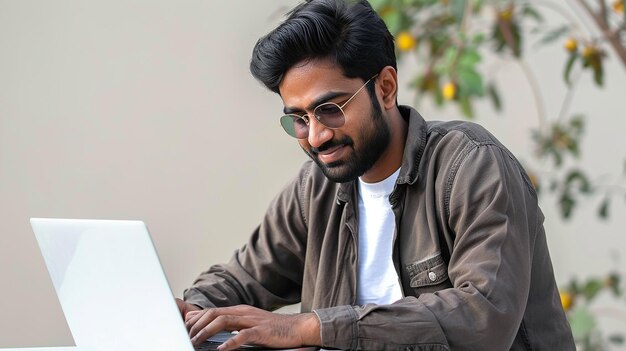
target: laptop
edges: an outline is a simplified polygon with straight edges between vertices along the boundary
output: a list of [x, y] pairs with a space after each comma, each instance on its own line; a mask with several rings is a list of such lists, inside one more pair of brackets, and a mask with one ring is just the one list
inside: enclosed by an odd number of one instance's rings
[[[119, 351], [159, 350], [194, 351], [187, 332], [162, 268], [147, 228], [142, 221], [31, 218], [31, 224], [68, 325], [75, 342], [75, 347], [19, 349], [15, 350], [94, 351]], [[223, 332], [208, 340], [194, 350], [214, 350], [232, 334]]]

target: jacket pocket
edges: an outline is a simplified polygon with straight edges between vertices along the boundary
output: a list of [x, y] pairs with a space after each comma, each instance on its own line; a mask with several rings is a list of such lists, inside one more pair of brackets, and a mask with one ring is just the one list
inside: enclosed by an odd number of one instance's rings
[[405, 266], [410, 280], [410, 285], [419, 296], [420, 293], [437, 291], [452, 286], [448, 278], [447, 265], [440, 254], [437, 254], [436, 256], [409, 264]]

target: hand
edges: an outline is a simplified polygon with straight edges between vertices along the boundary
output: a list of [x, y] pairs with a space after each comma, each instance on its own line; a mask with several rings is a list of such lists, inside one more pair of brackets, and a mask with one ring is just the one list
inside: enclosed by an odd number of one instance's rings
[[206, 309], [199, 311], [191, 311], [186, 315], [185, 322], [186, 326], [189, 331], [192, 343], [196, 346], [221, 330], [234, 331], [240, 332], [218, 347], [219, 351], [233, 350], [244, 344], [251, 344], [277, 348], [291, 348], [303, 346], [321, 346], [319, 321], [315, 313], [307, 313], [290, 315], [273, 313], [253, 307], [244, 305], [230, 307]]
[[190, 312], [193, 311], [197, 311], [201, 310], [198, 306], [184, 302], [184, 301], [178, 298], [175, 298], [178, 307], [183, 319], [186, 319], [186, 315]]

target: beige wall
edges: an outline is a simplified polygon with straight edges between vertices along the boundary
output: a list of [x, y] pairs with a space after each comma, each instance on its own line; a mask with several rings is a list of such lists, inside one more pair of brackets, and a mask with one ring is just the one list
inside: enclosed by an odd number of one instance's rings
[[[56, 217], [141, 219], [148, 223], [172, 288], [178, 297], [198, 273], [210, 264], [227, 259], [235, 248], [242, 244], [259, 220], [269, 200], [294, 173], [305, 157], [293, 141], [283, 134], [276, 120], [282, 108], [280, 98], [264, 90], [248, 73], [249, 54], [257, 38], [275, 26], [286, 6], [291, 6], [295, 1], [258, 0], [252, 1], [60, 1], [0, 0], [0, 347], [65, 345], [72, 342], [28, 222], [29, 217]], [[611, 251], [621, 255], [620, 268], [624, 270], [625, 248], [623, 201], [615, 204], [612, 223], [594, 225], [593, 204], [585, 205], [587, 214], [566, 225], [558, 219], [550, 198], [543, 198], [551, 247], [559, 281], [564, 282], [573, 274], [587, 275], [601, 272], [612, 264]], [[601, 174], [608, 172], [619, 173], [625, 156], [623, 105], [624, 70], [612, 63], [605, 92], [597, 93], [588, 80], [579, 88], [573, 111], [595, 114], [586, 138], [589, 164]], [[530, 93], [518, 67], [509, 64], [501, 70], [500, 83], [508, 86], [506, 117], [496, 117], [487, 104], [479, 106], [479, 122], [488, 127], [523, 158], [531, 159], [527, 127], [537, 124]], [[538, 72], [551, 114], [557, 113], [563, 94], [559, 64], [552, 67], [549, 58], [560, 53], [559, 49], [540, 51], [530, 63]], [[455, 118], [457, 110], [437, 111], [425, 103], [419, 107], [427, 119]], [[411, 66], [401, 65], [401, 84], [407, 84]], [[412, 104], [413, 93], [405, 89], [399, 101]], [[602, 120], [618, 122], [617, 127], [602, 129]]]

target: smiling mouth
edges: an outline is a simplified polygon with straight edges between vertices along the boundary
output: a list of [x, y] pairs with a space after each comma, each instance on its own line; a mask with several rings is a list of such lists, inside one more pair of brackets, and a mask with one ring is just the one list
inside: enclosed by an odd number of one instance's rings
[[319, 160], [329, 166], [339, 161], [344, 154], [347, 147], [344, 143], [340, 145], [334, 146], [323, 151], [316, 153]]
[[346, 136], [340, 138], [331, 140], [317, 147], [310, 147], [308, 151], [309, 156], [324, 164], [327, 167], [332, 167], [342, 165], [342, 158], [345, 158], [350, 148], [353, 144], [352, 139]]

